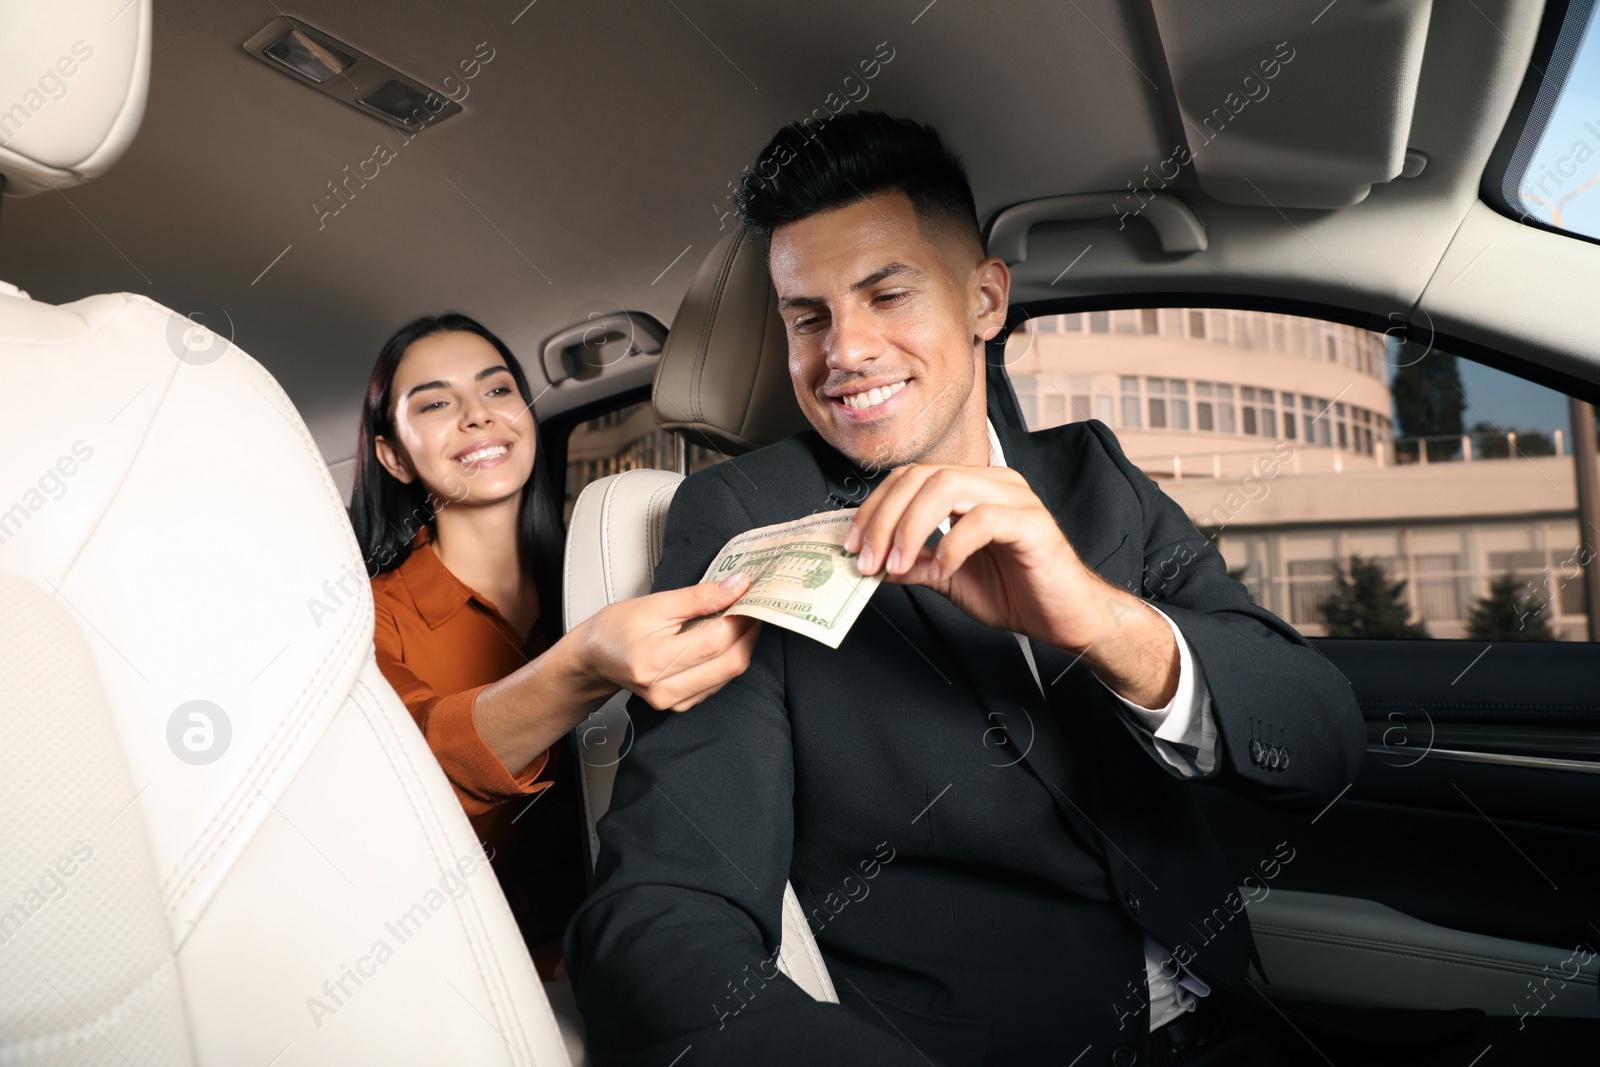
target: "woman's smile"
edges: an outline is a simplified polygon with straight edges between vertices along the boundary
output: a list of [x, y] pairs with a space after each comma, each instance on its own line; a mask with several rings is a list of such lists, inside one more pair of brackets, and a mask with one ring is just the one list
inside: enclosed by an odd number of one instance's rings
[[501, 438], [477, 441], [452, 457], [456, 463], [468, 469], [478, 470], [498, 466], [505, 463], [514, 446], [514, 442]]

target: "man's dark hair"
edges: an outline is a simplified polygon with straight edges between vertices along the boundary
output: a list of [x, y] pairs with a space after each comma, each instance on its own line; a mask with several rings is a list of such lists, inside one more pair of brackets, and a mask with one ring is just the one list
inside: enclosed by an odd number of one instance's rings
[[873, 111], [836, 114], [820, 122], [805, 120], [784, 125], [758, 155], [756, 162], [742, 179], [735, 198], [741, 224], [768, 239], [778, 226], [881, 193], [902, 191], [911, 201], [920, 224], [969, 234], [982, 247], [974, 200], [964, 166], [931, 126]]

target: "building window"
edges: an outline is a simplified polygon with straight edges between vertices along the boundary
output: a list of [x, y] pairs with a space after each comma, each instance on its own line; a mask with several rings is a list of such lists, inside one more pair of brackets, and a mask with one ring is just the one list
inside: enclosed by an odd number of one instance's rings
[[1334, 591], [1334, 560], [1303, 560], [1288, 562], [1287, 567], [1290, 622], [1296, 626], [1321, 625], [1324, 621], [1322, 608]]
[[1195, 339], [1203, 339], [1207, 336], [1206, 329], [1206, 319], [1205, 312], [1201, 310], [1189, 310], [1187, 315], [1188, 323], [1188, 337]]
[[1093, 311], [1088, 313], [1089, 327], [1089, 332], [1103, 334], [1110, 332], [1110, 314], [1106, 311]]
[[1150, 335], [1156, 335], [1160, 333], [1158, 309], [1150, 308], [1140, 310], [1142, 333]]
[[1207, 337], [1215, 343], [1226, 343], [1230, 340], [1227, 311], [1213, 311], [1209, 315], [1207, 326]]
[[1182, 430], [1190, 430], [1190, 409], [1187, 397], [1188, 385], [1187, 381], [1176, 379], [1168, 379], [1169, 401], [1169, 416], [1172, 428]]
[[1109, 426], [1115, 424], [1115, 401], [1112, 396], [1104, 395], [1096, 395], [1094, 399], [1095, 409], [1095, 417]]
[[1217, 428], [1220, 433], [1233, 434], [1238, 432], [1236, 417], [1236, 409], [1233, 400], [1233, 386], [1219, 383], [1215, 387], [1217, 399]]
[[1166, 402], [1164, 398], [1151, 396], [1148, 401], [1149, 409], [1149, 426], [1153, 429], [1167, 428], [1166, 414]]
[[1249, 344], [1252, 349], [1263, 350], [1267, 348], [1268, 342], [1268, 328], [1264, 317], [1259, 313], [1252, 313], [1248, 319], [1249, 339]]
[[1445, 553], [1415, 555], [1416, 573], [1413, 577], [1415, 611], [1424, 621], [1456, 621], [1464, 618], [1463, 605], [1469, 601], [1466, 585], [1467, 577], [1462, 568], [1462, 558], [1459, 554]]
[[1045, 396], [1044, 426], [1058, 426], [1066, 421], [1066, 399], [1064, 395], [1056, 391], [1052, 391]]
[[1140, 398], [1135, 395], [1123, 395], [1122, 400], [1122, 427], [1138, 429], [1141, 425], [1140, 416]]
[[1256, 417], [1257, 413], [1256, 409], [1251, 406], [1244, 406], [1241, 411], [1242, 423], [1244, 433], [1250, 435], [1256, 435], [1258, 430]]

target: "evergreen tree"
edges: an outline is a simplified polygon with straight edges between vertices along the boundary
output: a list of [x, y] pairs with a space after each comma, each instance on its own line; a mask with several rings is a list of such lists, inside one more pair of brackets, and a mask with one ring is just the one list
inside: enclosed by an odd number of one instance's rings
[[1481, 641], [1553, 641], [1557, 639], [1543, 613], [1544, 602], [1529, 592], [1525, 583], [1509, 572], [1492, 581], [1487, 595], [1477, 600], [1470, 612], [1468, 622], [1468, 638]]
[[[1429, 349], [1425, 355], [1412, 354], [1414, 343], [1409, 342], [1400, 348], [1397, 358], [1400, 364], [1390, 384], [1395, 414], [1401, 435], [1412, 437], [1459, 436], [1463, 431], [1463, 414], [1466, 404], [1455, 355]], [[1459, 449], [1459, 442], [1437, 441], [1429, 443], [1428, 458], [1433, 461], [1449, 460]]]
[[1335, 589], [1321, 608], [1329, 637], [1372, 638], [1424, 638], [1429, 635], [1423, 623], [1412, 624], [1408, 621], [1409, 612], [1404, 600], [1405, 581], [1390, 582], [1377, 560], [1351, 555], [1348, 577], [1343, 568], [1335, 567]]

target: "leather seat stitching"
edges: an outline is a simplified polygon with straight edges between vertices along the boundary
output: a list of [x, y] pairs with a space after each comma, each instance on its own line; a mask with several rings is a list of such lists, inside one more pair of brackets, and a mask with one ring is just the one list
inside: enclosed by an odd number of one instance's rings
[[[418, 803], [422, 778], [393, 730], [393, 724], [383, 712], [376, 695], [364, 681], [358, 680], [351, 695], [378, 744], [379, 750], [392, 770], [435, 863], [442, 869], [456, 857], [443, 857], [439, 844], [449, 839], [437, 808], [430, 804], [426, 806], [426, 814], [431, 817], [431, 827]], [[476, 894], [472, 893], [455, 902], [474, 964], [489, 996], [491, 1008], [503, 1028], [498, 1028], [510, 1051], [520, 1059], [533, 1060], [531, 1043], [517, 1012], [505, 1010], [512, 997], [504, 982], [504, 968], [493, 939], [488, 935]], [[512, 1029], [522, 1041], [519, 1048], [506, 1033], [506, 1029]], [[395, 753], [402, 759], [409, 778], [402, 774]], [[485, 953], [492, 959], [492, 966], [485, 968]], [[471, 908], [460, 907], [464, 900], [472, 900]], [[553, 1014], [547, 1019], [553, 1030], [555, 1026]], [[376, 670], [374, 657], [370, 666]]]

